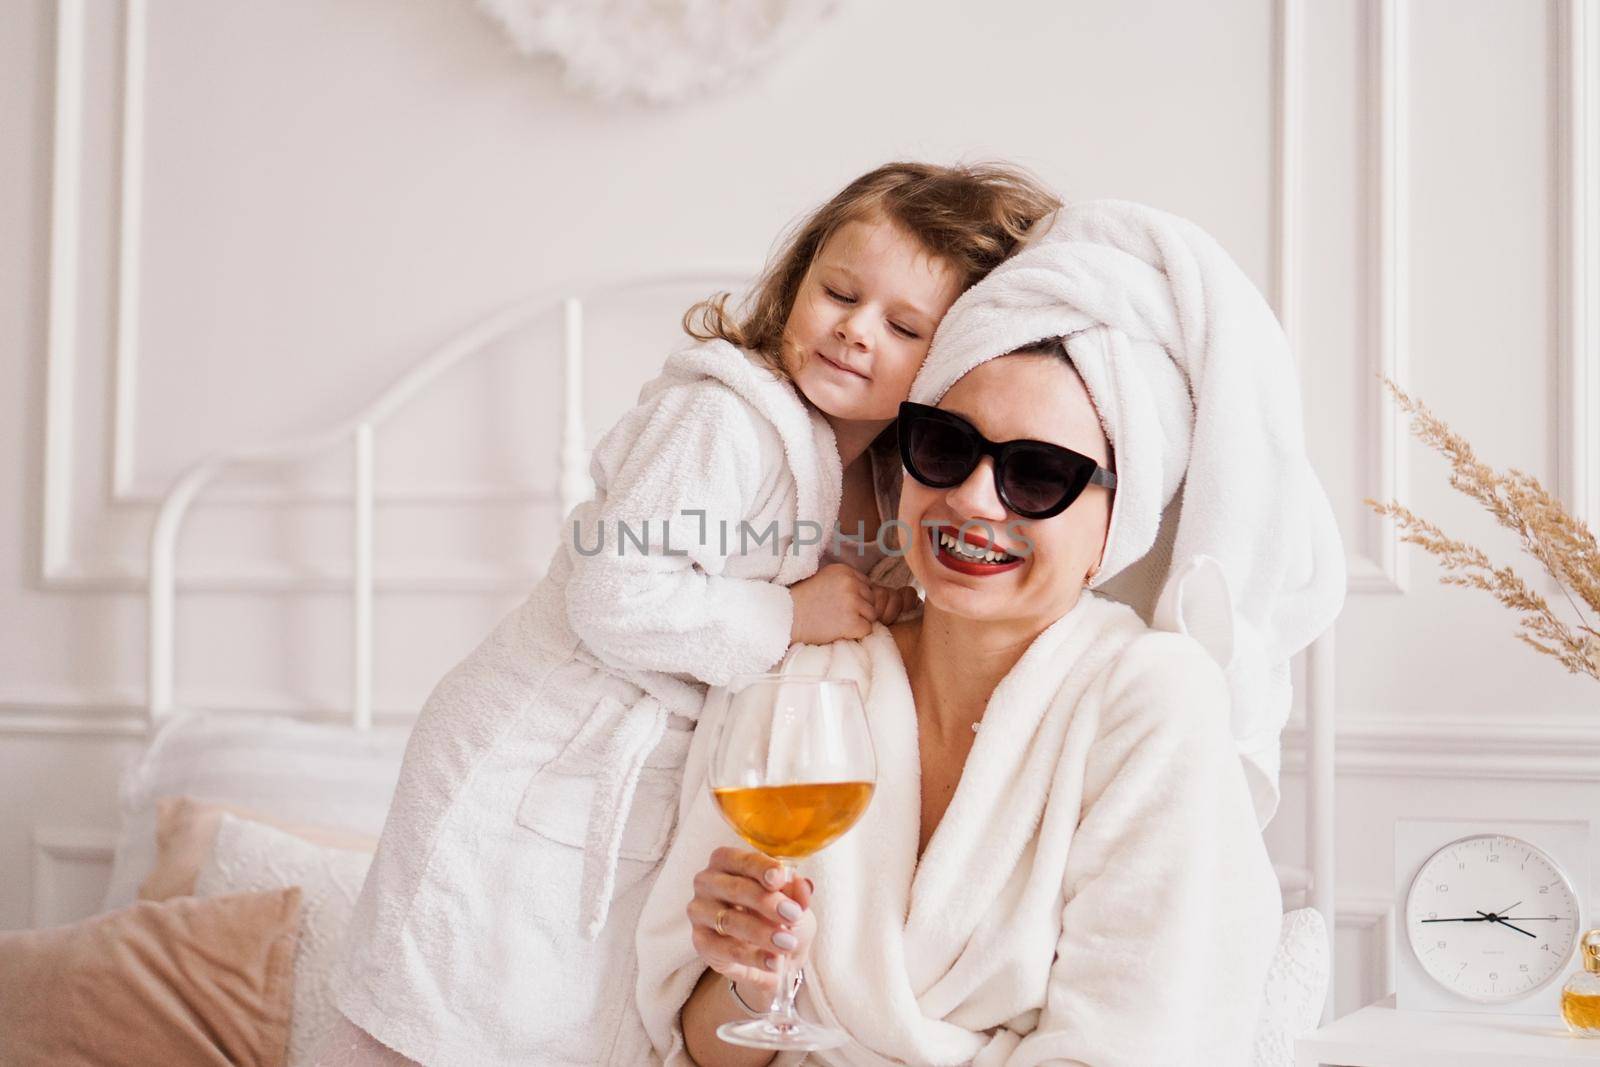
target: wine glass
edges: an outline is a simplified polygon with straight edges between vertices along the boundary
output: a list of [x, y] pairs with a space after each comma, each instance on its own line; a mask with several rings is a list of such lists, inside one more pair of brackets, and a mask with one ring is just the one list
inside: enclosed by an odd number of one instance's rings
[[[710, 762], [708, 781], [718, 809], [741, 838], [782, 865], [786, 883], [795, 876], [794, 863], [826, 847], [853, 826], [866, 809], [875, 787], [875, 756], [860, 695], [854, 681], [792, 675], [759, 675], [737, 677], [729, 686], [729, 704]], [[716, 1033], [731, 1044], [775, 1050], [816, 1050], [836, 1047], [848, 1041], [848, 1035], [800, 1018], [793, 1007], [799, 981], [790, 975], [787, 955], [777, 954], [778, 987], [767, 1014], [748, 1020], [723, 1024]]]

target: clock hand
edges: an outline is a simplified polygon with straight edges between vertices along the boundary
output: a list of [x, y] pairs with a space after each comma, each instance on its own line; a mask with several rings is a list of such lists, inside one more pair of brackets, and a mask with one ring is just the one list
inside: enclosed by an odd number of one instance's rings
[[1479, 913], [1479, 917], [1449, 918], [1437, 918], [1421, 920], [1424, 923], [1447, 922], [1479, 922], [1492, 921], [1483, 913]]
[[1537, 939], [1537, 935], [1531, 933], [1518, 927], [1495, 915], [1480, 912], [1479, 914], [1484, 916], [1487, 921], [1496, 922], [1531, 938]]
[[1519, 901], [1510, 906], [1501, 909], [1497, 909], [1492, 915], [1502, 917], [1507, 916], [1510, 911], [1521, 903], [1520, 899]]

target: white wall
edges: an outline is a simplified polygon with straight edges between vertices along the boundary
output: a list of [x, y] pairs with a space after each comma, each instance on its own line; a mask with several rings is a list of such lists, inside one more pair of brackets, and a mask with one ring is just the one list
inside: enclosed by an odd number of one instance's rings
[[[142, 581], [151, 502], [186, 464], [212, 450], [316, 426], [347, 411], [453, 332], [506, 301], [570, 277], [758, 264], [781, 226], [857, 173], [890, 157], [1003, 157], [1030, 165], [1069, 196], [1141, 198], [1195, 219], [1216, 233], [1283, 312], [1302, 359], [1312, 446], [1352, 553], [1352, 598], [1338, 629], [1341, 1010], [1384, 992], [1389, 820], [1396, 814], [1541, 814], [1600, 809], [1600, 689], [1514, 642], [1510, 616], [1481, 596], [1436, 585], [1436, 569], [1365, 512], [1362, 497], [1394, 495], [1502, 556], [1514, 546], [1445, 485], [1443, 464], [1407, 439], [1381, 401], [1375, 373], [1392, 372], [1467, 435], [1490, 462], [1532, 470], [1595, 518], [1600, 505], [1600, 268], [1573, 269], [1600, 248], [1600, 4], [1407, 0], [1227, 0], [1215, 3], [850, 3], [753, 84], [718, 99], [663, 110], [573, 98], [549, 65], [518, 58], [467, 0], [217, 3], [200, 0], [7, 0], [0, 43], [0, 509], [0, 929], [66, 918], [89, 907], [113, 819], [115, 766], [135, 750], [143, 683]], [[550, 551], [554, 463], [553, 321], [409, 414], [380, 441], [378, 710], [409, 715], [437, 677], [511, 605]], [[337, 464], [285, 485], [249, 484], [196, 515], [181, 623], [181, 703], [334, 714], [347, 698], [348, 607], [328, 579], [344, 572], [348, 521]], [[598, 335], [591, 363], [593, 425], [615, 416], [664, 352]], [[1303, 813], [1292, 729], [1284, 811], [1268, 832], [1281, 859], [1298, 859]], [[81, 67], [60, 66], [58, 22], [81, 16]], [[123, 62], [130, 28], [146, 42], [143, 68]], [[1567, 34], [1574, 12], [1587, 12], [1591, 33]], [[669, 337], [676, 294], [655, 325]], [[288, 491], [301, 505], [267, 512]]]

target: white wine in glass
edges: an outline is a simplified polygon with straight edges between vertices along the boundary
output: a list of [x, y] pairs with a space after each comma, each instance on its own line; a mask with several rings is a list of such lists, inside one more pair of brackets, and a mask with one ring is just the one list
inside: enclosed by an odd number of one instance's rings
[[[853, 681], [791, 675], [764, 675], [738, 677], [729, 686], [729, 704], [709, 766], [709, 784], [717, 807], [736, 832], [754, 848], [781, 862], [787, 883], [795, 877], [793, 862], [818, 852], [850, 829], [865, 811], [872, 796], [876, 775], [875, 756], [859, 691]], [[779, 1050], [815, 1050], [836, 1047], [849, 1040], [845, 1034], [799, 1018], [793, 1004], [798, 985], [789, 975], [787, 955], [778, 953], [778, 989], [766, 1016], [722, 1025], [717, 1032], [721, 1040], [738, 1045]]]

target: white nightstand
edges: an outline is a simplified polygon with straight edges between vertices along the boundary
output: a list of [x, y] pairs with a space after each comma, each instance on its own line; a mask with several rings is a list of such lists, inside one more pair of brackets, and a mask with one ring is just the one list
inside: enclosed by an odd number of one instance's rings
[[1600, 1064], [1600, 1040], [1571, 1036], [1559, 1018], [1463, 1013], [1397, 1012], [1392, 996], [1333, 1022], [1296, 1041], [1296, 1067], [1542, 1067], [1546, 1065]]

